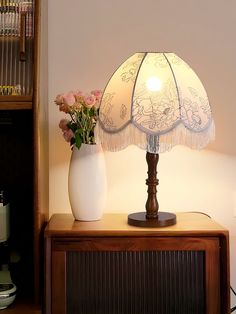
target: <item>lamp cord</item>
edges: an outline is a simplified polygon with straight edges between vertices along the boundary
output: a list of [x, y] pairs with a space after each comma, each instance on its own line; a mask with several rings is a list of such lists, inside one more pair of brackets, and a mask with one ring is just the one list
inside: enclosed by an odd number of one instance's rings
[[[236, 306], [235, 305], [232, 309], [231, 307], [231, 313], [235, 311], [236, 310]], [[235, 290], [231, 287], [230, 288], [234, 295], [236, 295], [236, 294]]]
[[[196, 211], [192, 211], [188, 213], [197, 213], [205, 215], [210, 218], [211, 218], [211, 216], [203, 212]], [[236, 293], [234, 289], [230, 286], [230, 288], [234, 295], [236, 296]], [[231, 312], [229, 313], [233, 313], [236, 309], [236, 307], [235, 305], [232, 309], [231, 307]]]

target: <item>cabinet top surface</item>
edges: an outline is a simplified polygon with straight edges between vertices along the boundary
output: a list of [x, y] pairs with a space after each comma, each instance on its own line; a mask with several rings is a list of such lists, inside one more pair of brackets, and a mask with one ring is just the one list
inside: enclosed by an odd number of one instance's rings
[[196, 236], [210, 236], [227, 235], [229, 231], [204, 214], [198, 213], [182, 213], [177, 213], [177, 222], [175, 225], [161, 228], [142, 228], [128, 225], [127, 220], [127, 214], [104, 214], [101, 220], [89, 222], [84, 222], [75, 220], [72, 214], [53, 214], [45, 230], [45, 237], [58, 236], [68, 237], [75, 236]]

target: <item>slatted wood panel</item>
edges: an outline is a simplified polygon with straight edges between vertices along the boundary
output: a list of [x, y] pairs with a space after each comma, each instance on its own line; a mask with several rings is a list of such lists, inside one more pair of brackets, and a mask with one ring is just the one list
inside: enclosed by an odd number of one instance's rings
[[76, 313], [83, 314], [156, 314], [205, 314], [205, 295], [204, 286], [205, 274], [204, 263], [205, 253], [201, 251], [125, 251], [118, 252], [110, 251], [90, 251], [74, 252], [67, 252], [67, 286], [66, 290], [67, 300], [67, 314], [72, 314]]

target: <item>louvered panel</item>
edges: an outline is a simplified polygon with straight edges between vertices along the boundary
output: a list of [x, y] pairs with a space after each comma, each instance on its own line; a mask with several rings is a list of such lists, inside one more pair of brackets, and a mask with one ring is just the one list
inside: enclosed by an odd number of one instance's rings
[[119, 252], [107, 251], [103, 252], [85, 251], [80, 252], [67, 252], [67, 313], [72, 314], [76, 313], [81, 314], [170, 314], [201, 314], [205, 313], [204, 286], [204, 251], [143, 251], [137, 252], [129, 251]]

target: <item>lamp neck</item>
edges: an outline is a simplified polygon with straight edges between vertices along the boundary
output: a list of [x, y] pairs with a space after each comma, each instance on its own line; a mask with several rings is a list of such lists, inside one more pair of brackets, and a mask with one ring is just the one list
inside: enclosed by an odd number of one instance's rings
[[156, 176], [157, 174], [156, 167], [157, 169], [157, 164], [159, 160], [159, 154], [146, 152], [146, 159], [148, 167], [148, 178], [146, 181], [146, 183], [148, 187], [147, 192], [148, 192], [148, 196], [146, 204], [146, 218], [149, 219], [157, 218], [158, 214], [159, 206], [156, 196], [157, 191], [156, 187], [159, 183], [159, 181]]

